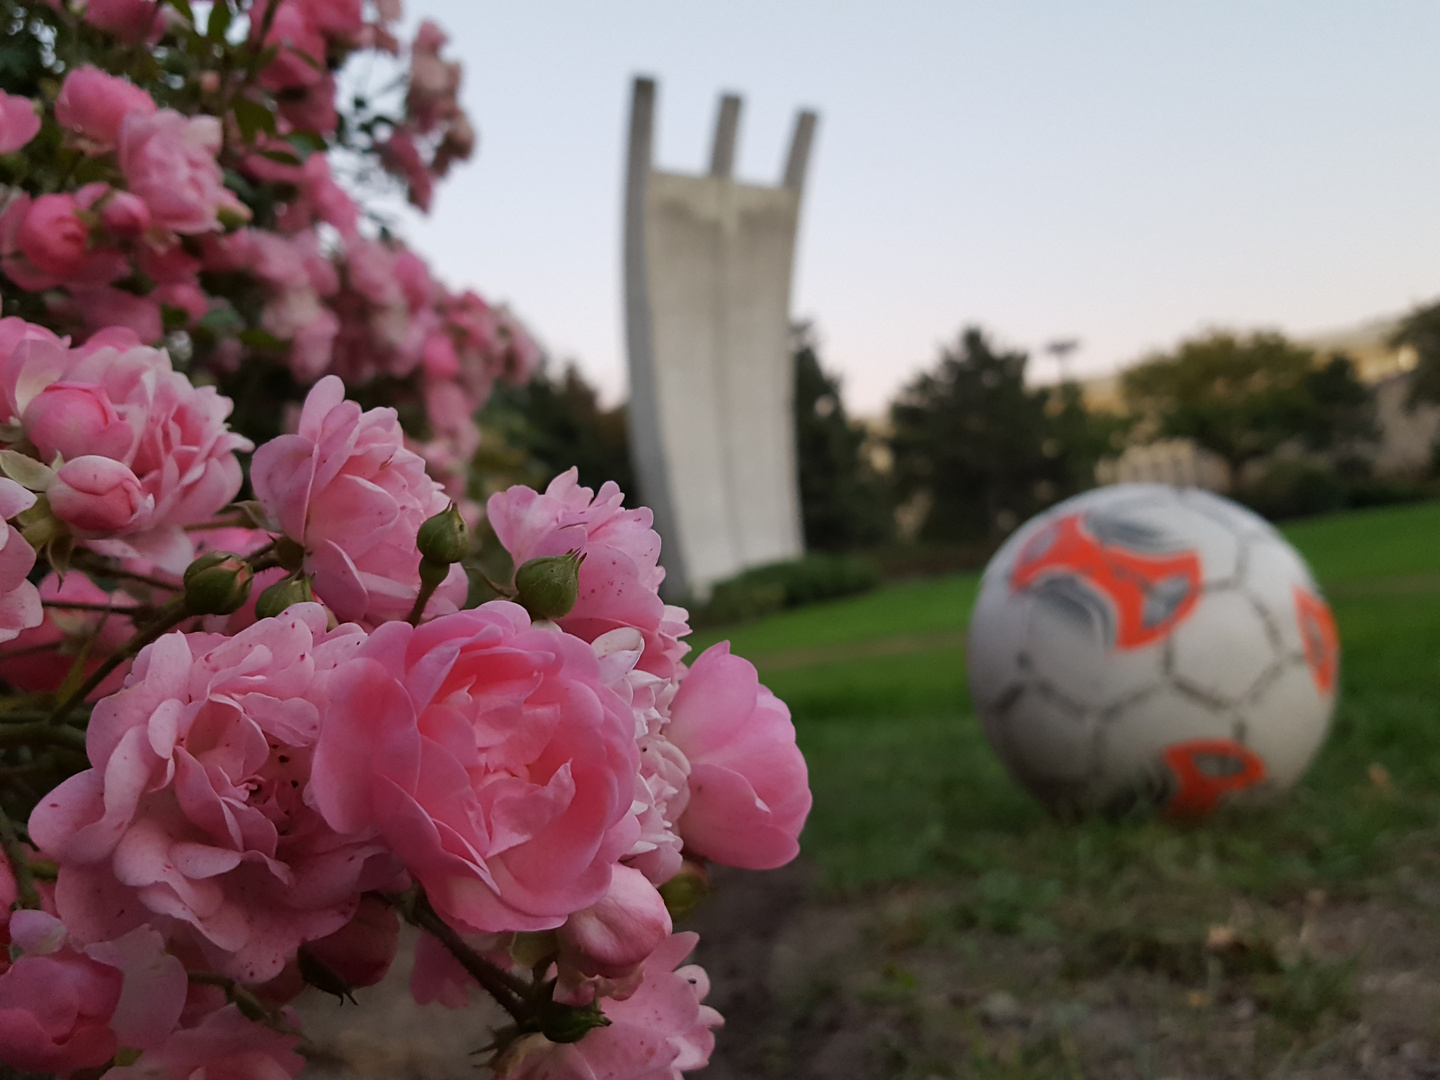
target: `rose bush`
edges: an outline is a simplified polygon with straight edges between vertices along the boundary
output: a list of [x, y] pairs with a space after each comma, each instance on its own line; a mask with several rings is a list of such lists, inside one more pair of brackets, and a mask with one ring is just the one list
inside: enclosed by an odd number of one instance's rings
[[[410, 988], [415, 1000], [461, 1008], [488, 994], [513, 1020], [493, 1034], [491, 1069], [503, 1077], [674, 1078], [707, 1062], [718, 1024], [703, 970], [683, 964], [695, 935], [675, 933], [663, 886], [700, 880], [704, 860], [771, 867], [793, 857], [810, 798], [788, 714], [745, 662], [713, 647], [686, 668], [686, 612], [661, 600], [660, 536], [612, 483], [593, 493], [570, 471], [539, 492], [478, 475], [478, 410], [498, 381], [524, 382], [540, 361], [537, 345], [506, 309], [443, 285], [348, 185], [357, 174], [427, 207], [442, 176], [476, 146], [443, 30], [423, 20], [408, 46], [398, 36], [399, 0], [221, 0], [197, 7], [154, 0], [52, 0], [10, 6], [0, 118], [0, 706], [0, 1069], [122, 1080], [284, 1080], [304, 1064], [291, 1001], [311, 987], [344, 996], [386, 977], [405, 921], [419, 929]], [[486, 581], [469, 535], [486, 519], [518, 571], [510, 581]], [[377, 83], [345, 63], [362, 52]]]

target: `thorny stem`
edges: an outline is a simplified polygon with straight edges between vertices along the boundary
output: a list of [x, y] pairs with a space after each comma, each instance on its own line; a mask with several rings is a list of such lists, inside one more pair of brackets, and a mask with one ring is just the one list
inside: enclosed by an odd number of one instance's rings
[[183, 588], [178, 581], [170, 581], [117, 567], [95, 563], [91, 560], [77, 557], [72, 564], [76, 567], [101, 577], [110, 577], [131, 580], [174, 592]]
[[188, 981], [196, 984], [216, 986], [224, 990], [229, 1001], [237, 1006], [242, 1014], [253, 1021], [262, 1022], [273, 1029], [285, 1034], [300, 1035], [300, 1031], [281, 1017], [278, 1013], [259, 998], [252, 990], [230, 977], [216, 972], [206, 972], [188, 971], [187, 975]]
[[525, 983], [485, 960], [467, 945], [456, 931], [440, 918], [421, 891], [417, 889], [411, 893], [402, 895], [377, 894], [399, 911], [407, 921], [435, 937], [482, 987], [518, 1022], [524, 1022], [529, 1018], [523, 1005], [530, 989]]
[[41, 906], [39, 894], [35, 887], [33, 874], [26, 854], [13, 823], [4, 809], [0, 807], [0, 844], [9, 862], [16, 881], [20, 907], [38, 910]]
[[234, 527], [247, 527], [248, 521], [243, 517], [236, 516], [226, 519], [221, 519], [191, 524], [183, 526], [184, 531], [188, 532], [205, 531]]
[[87, 611], [110, 613], [122, 615], [128, 615], [152, 609], [145, 605], [137, 605], [117, 606], [108, 604], [76, 601], [42, 599], [42, 606], [56, 609]]

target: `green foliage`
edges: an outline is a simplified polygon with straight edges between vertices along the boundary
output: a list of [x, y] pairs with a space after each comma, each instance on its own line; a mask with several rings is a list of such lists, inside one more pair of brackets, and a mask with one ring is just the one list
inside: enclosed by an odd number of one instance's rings
[[1415, 350], [1417, 362], [1411, 378], [1408, 403], [1413, 407], [1422, 402], [1440, 402], [1440, 301], [1417, 308], [1403, 320], [1389, 341], [1393, 347], [1408, 345]]
[[808, 323], [795, 327], [794, 372], [794, 409], [801, 508], [805, 543], [808, 550], [838, 551], [883, 542], [893, 531], [893, 520], [882, 480], [862, 452], [867, 436], [862, 425], [852, 422], [845, 412], [839, 378], [822, 370], [814, 336]]
[[1352, 360], [1336, 355], [1317, 367], [1313, 351], [1292, 343], [1278, 333], [1262, 332], [1246, 337], [1220, 331], [1182, 343], [1174, 353], [1154, 356], [1123, 374], [1122, 387], [1130, 411], [1149, 420], [1158, 436], [1190, 438], [1221, 456], [1235, 470], [1296, 438], [1311, 450], [1342, 450], [1375, 437], [1373, 394], [1359, 382]]
[[1043, 507], [1093, 483], [1094, 464], [1105, 448], [1106, 436], [1085, 413], [1078, 388], [1032, 389], [1025, 386], [1026, 353], [996, 350], [980, 329], [966, 328], [955, 347], [944, 349], [937, 367], [908, 383], [890, 409], [896, 498], [925, 497], [931, 504], [920, 533], [924, 540], [949, 541], [1001, 536]]
[[[724, 636], [758, 667], [763, 681], [791, 706], [817, 801], [801, 845], [835, 888], [898, 880], [967, 878], [1001, 868], [1032, 880], [1060, 879], [1066, 892], [1061, 902], [1116, 912], [1159, 891], [1179, 888], [1186, 903], [1228, 904], [1229, 889], [1265, 898], [1296, 898], [1312, 888], [1357, 889], [1439, 839], [1440, 793], [1440, 552], [1432, 538], [1440, 528], [1440, 502], [1312, 519], [1287, 531], [1310, 561], [1332, 602], [1342, 636], [1342, 697], [1331, 736], [1301, 788], [1279, 806], [1187, 829], [1164, 822], [1063, 824], [1051, 821], [1005, 774], [969, 707], [965, 685], [964, 636], [976, 575], [894, 584], [860, 596], [779, 614], [750, 626], [696, 634], [697, 650]], [[1394, 784], [1378, 789], [1367, 775], [1371, 764], [1383, 765]]]
[[868, 591], [879, 582], [878, 569], [863, 558], [812, 553], [801, 558], [753, 568], [717, 584], [708, 603], [694, 613], [699, 625], [715, 625], [750, 620], [776, 611]]
[[545, 366], [526, 386], [497, 386], [481, 414], [481, 426], [514, 453], [516, 459], [509, 463], [516, 480], [542, 489], [551, 478], [575, 466], [582, 484], [596, 490], [607, 481], [614, 481], [626, 495], [627, 506], [640, 505], [630, 461], [625, 406], [604, 409], [595, 390], [572, 362], [556, 378]]

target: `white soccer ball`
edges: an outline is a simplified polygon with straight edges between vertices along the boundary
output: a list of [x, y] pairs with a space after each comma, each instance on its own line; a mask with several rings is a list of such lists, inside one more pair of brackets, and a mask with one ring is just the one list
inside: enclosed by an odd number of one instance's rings
[[1176, 817], [1199, 817], [1230, 798], [1256, 799], [1290, 788], [1302, 775], [1324, 738], [1336, 698], [1339, 652], [1333, 617], [1301, 556], [1272, 526], [1243, 507], [1203, 490], [1127, 483], [1098, 489], [1065, 501], [1030, 520], [1005, 543], [986, 567], [968, 633], [969, 688], [986, 735], [1014, 777], [1057, 813], [1120, 812], [1150, 804]]

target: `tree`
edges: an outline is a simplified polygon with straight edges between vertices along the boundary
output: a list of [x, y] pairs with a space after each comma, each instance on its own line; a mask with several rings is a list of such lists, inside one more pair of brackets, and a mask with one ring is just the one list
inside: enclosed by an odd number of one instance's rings
[[605, 481], [613, 481], [626, 493], [628, 505], [639, 505], [629, 454], [626, 408], [623, 404], [607, 409], [601, 406], [598, 392], [571, 362], [556, 379], [544, 365], [527, 386], [498, 387], [482, 415], [482, 426], [513, 452], [530, 459], [509, 469], [519, 480], [543, 487], [551, 478], [575, 466], [582, 484], [597, 490]]
[[1440, 301], [1416, 309], [1402, 321], [1390, 339], [1391, 347], [1410, 346], [1416, 351], [1416, 365], [1411, 376], [1408, 403], [1411, 408], [1423, 402], [1440, 403]]
[[1028, 357], [1024, 352], [997, 351], [979, 328], [966, 328], [955, 347], [943, 350], [938, 366], [909, 383], [891, 407], [895, 495], [903, 500], [923, 493], [932, 503], [920, 535], [933, 541], [999, 537], [1049, 503], [1093, 483], [1093, 468], [1104, 442], [1072, 383], [1056, 390], [1026, 388], [1024, 378]]
[[824, 371], [819, 361], [815, 339], [809, 323], [795, 326], [794, 367], [794, 405], [800, 497], [805, 545], [812, 550], [843, 550], [882, 541], [890, 535], [893, 525], [882, 481], [865, 456], [863, 446], [867, 436], [863, 426], [850, 420], [845, 412], [839, 378]]
[[1124, 374], [1121, 386], [1130, 411], [1149, 422], [1156, 436], [1189, 438], [1222, 457], [1233, 471], [1276, 450], [1282, 444], [1298, 438], [1310, 450], [1330, 451], [1374, 437], [1374, 395], [1360, 383], [1352, 360], [1336, 355], [1317, 368], [1315, 353], [1275, 332], [1260, 332], [1247, 337], [1218, 331], [1181, 343], [1174, 353], [1153, 356]]

